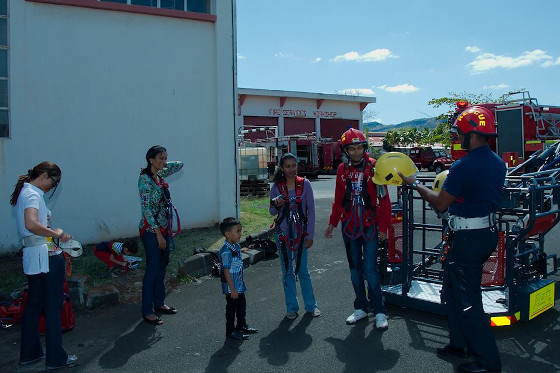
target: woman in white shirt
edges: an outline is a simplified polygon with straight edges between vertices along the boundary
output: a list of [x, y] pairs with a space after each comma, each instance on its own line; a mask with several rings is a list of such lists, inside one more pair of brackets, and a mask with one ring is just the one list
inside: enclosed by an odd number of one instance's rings
[[[68, 355], [62, 347], [61, 315], [63, 302], [63, 282], [65, 274], [64, 261], [61, 250], [52, 245], [47, 244], [47, 237], [51, 237], [66, 241], [72, 237], [59, 228], [52, 230], [49, 226], [50, 211], [46, 206], [44, 199], [44, 193], [56, 188], [61, 179], [61, 170], [57, 165], [51, 162], [43, 162], [30, 169], [26, 175], [20, 175], [10, 201], [15, 207], [16, 222], [18, 230], [23, 240], [23, 269], [28, 279], [28, 296], [22, 322], [22, 336], [20, 354], [20, 364], [29, 364], [46, 357], [46, 369], [54, 369], [68, 365], [74, 364], [77, 359], [76, 355]], [[39, 336], [39, 318], [44, 308], [46, 325], [46, 355], [43, 351]]]

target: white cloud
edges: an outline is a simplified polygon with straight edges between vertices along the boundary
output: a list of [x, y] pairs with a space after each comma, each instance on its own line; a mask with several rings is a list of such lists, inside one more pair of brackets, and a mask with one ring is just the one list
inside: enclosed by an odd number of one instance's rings
[[375, 94], [375, 93], [372, 89], [366, 88], [349, 88], [347, 89], [343, 89], [336, 92], [339, 94], [345, 95], [360, 96], [370, 96]]
[[313, 62], [317, 63], [321, 61], [323, 59], [320, 57], [316, 58], [315, 58]]
[[467, 66], [471, 68], [473, 73], [481, 73], [492, 69], [499, 68], [511, 69], [528, 66], [536, 64], [539, 64], [543, 67], [547, 67], [560, 62], [559, 60], [553, 61], [553, 58], [544, 51], [537, 49], [536, 50], [523, 52], [519, 57], [511, 57], [489, 53], [484, 53], [477, 56], [474, 61], [470, 62]]
[[277, 53], [275, 53], [274, 56], [276, 58], [290, 59], [295, 58], [295, 55], [291, 53], [287, 53], [279, 52]]
[[359, 62], [376, 62], [383, 61], [389, 58], [399, 58], [395, 55], [388, 49], [376, 49], [362, 55], [354, 51], [346, 53], [345, 54], [336, 56], [334, 59], [331, 59], [332, 62], [354, 61]]
[[482, 88], [485, 90], [504, 90], [510, 87], [509, 86], [509, 85], [502, 83], [503, 84], [493, 85], [486, 85]]
[[381, 89], [387, 92], [394, 93], [410, 93], [415, 92], [419, 90], [419, 88], [409, 84], [399, 84], [401, 85], [392, 86], [388, 86], [386, 85], [375, 87]]
[[481, 49], [479, 47], [475, 46], [467, 46], [466, 48], [465, 46], [465, 51], [473, 53], [477, 53], [481, 51]]
[[552, 60], [546, 61], [542, 64], [542, 67], [548, 67], [556, 65], [560, 65], [560, 58], [559, 56], [556, 60]]
[[246, 59], [246, 57], [238, 53], [237, 55], [237, 59], [239, 60], [243, 59]]

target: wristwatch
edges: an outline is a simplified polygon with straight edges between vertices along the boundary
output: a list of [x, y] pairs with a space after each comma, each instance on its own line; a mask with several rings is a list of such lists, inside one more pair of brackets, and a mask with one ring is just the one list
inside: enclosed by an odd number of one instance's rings
[[410, 185], [412, 189], [416, 189], [419, 184], [419, 182], [420, 181], [416, 180]]

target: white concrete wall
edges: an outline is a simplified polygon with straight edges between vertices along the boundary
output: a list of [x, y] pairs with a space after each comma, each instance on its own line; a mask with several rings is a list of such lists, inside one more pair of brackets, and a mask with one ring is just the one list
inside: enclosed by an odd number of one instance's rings
[[183, 227], [208, 226], [229, 215], [236, 215], [237, 209], [234, 127], [236, 102], [234, 65], [235, 45], [232, 41], [233, 1], [216, 1], [217, 23], [130, 13], [34, 3], [20, 0], [10, 0], [9, 41], [11, 139], [0, 139], [0, 195], [4, 197], [0, 204], [0, 251], [14, 250], [19, 240], [9, 199], [18, 176], [43, 160], [53, 161], [62, 168], [62, 181], [54, 197], [46, 202], [53, 213], [52, 225], [62, 228], [84, 243], [137, 235], [140, 212], [137, 182], [140, 169], [145, 166], [145, 153], [150, 146], [158, 144], [167, 147], [169, 160], [182, 160], [186, 164], [181, 172], [168, 178], [174, 203], [179, 211]]

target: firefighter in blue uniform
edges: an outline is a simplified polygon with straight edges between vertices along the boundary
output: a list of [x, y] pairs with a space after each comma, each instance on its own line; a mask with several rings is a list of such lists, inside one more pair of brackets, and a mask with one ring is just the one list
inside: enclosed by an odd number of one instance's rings
[[442, 301], [446, 304], [450, 341], [447, 345], [437, 348], [438, 355], [466, 357], [469, 353], [474, 362], [459, 364], [458, 371], [463, 372], [501, 372], [501, 361], [488, 316], [484, 312], [480, 288], [483, 266], [496, 247], [498, 236], [494, 215], [500, 206], [502, 189], [505, 181], [506, 168], [504, 162], [488, 147], [488, 139], [493, 136], [497, 136], [493, 113], [483, 107], [473, 106], [462, 112], [452, 127], [457, 133], [462, 147], [468, 154], [453, 164], [440, 192], [436, 192], [422, 185], [413, 177], [402, 177], [404, 183], [417, 190], [421, 197], [440, 211], [449, 210], [449, 220], [450, 250], [444, 262], [444, 274], [442, 296]]

